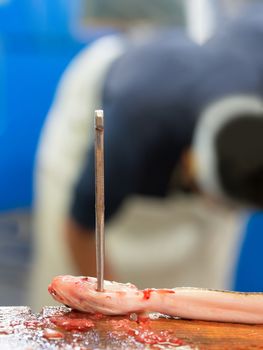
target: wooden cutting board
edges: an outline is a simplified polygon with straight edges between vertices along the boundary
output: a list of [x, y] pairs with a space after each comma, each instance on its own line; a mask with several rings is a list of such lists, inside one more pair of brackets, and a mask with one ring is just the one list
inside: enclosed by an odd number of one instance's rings
[[[86, 331], [72, 330], [66, 330], [62, 327], [54, 325], [53, 320], [66, 320], [71, 317], [82, 324], [89, 324], [90, 315], [78, 313], [72, 315], [66, 307], [45, 307], [40, 314], [35, 314], [27, 307], [0, 307], [0, 350], [6, 350], [67, 349], [83, 350], [98, 349], [149, 349], [208, 350], [223, 349], [232, 350], [252, 350], [263, 349], [263, 325], [247, 325], [169, 319], [163, 318], [147, 321], [143, 320], [139, 322], [132, 321], [127, 317], [94, 317], [90, 320], [95, 325]], [[162, 334], [179, 340], [177, 344], [166, 344], [160, 343], [149, 345], [136, 340], [136, 335], [142, 327], [152, 337]], [[132, 328], [132, 333], [126, 331]]]

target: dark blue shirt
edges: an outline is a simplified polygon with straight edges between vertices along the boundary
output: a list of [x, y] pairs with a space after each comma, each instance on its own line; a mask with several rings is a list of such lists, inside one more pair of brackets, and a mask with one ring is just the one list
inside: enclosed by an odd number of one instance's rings
[[[192, 114], [191, 99], [192, 90], [202, 53], [200, 48], [178, 30], [160, 33], [143, 45], [131, 48], [112, 65], [104, 85], [103, 106], [105, 117], [105, 189], [106, 219], [112, 216], [127, 197], [134, 194], [153, 196], [163, 196], [167, 193], [174, 168], [179, 161], [183, 151], [190, 146], [196, 117]], [[95, 189], [94, 178], [94, 148], [88, 152], [86, 165], [76, 189], [72, 213], [74, 219], [80, 224], [88, 228], [94, 228], [94, 193]]]

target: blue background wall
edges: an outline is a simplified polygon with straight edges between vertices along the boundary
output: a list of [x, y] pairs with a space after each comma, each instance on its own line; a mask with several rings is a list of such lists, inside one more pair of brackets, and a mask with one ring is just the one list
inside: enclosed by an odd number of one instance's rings
[[263, 292], [263, 212], [256, 212], [251, 215], [249, 219], [246, 227], [244, 227], [245, 232], [243, 245], [242, 245], [239, 259], [237, 263], [236, 275], [234, 283], [234, 289], [240, 291], [259, 291]]
[[[29, 207], [32, 199], [32, 171], [35, 151], [40, 130], [49, 107], [60, 75], [72, 57], [83, 47], [84, 43], [73, 36], [74, 29], [78, 24], [81, 2], [77, 0], [0, 0], [0, 211]], [[98, 33], [92, 33], [85, 37], [85, 43], [90, 42]]]

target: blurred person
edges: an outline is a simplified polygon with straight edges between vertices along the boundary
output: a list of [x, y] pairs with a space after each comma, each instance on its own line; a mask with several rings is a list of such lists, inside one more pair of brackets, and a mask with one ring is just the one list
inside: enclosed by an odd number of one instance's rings
[[[174, 169], [184, 160], [187, 150], [192, 149], [193, 164], [188, 160], [188, 176], [193, 186], [213, 197], [221, 199], [226, 197], [250, 206], [263, 207], [263, 158], [259, 151], [262, 146], [262, 74], [259, 61], [261, 49], [256, 45], [263, 28], [262, 15], [256, 4], [237, 19], [231, 22], [201, 49], [192, 44], [188, 46], [184, 40], [182, 47], [176, 33], [171, 32], [161, 35], [143, 46], [129, 51], [112, 64], [104, 85], [103, 106], [106, 115], [105, 140], [106, 202], [106, 221], [115, 214], [126, 199], [135, 195], [160, 197], [169, 194]], [[95, 264], [87, 261], [89, 256], [92, 260], [92, 253], [86, 254], [86, 246], [82, 243], [91, 239], [95, 227], [94, 198], [94, 151], [93, 146], [88, 154], [86, 163], [75, 193], [68, 232], [73, 253], [83, 274], [95, 274]], [[255, 38], [255, 49], [250, 38]], [[249, 142], [244, 143], [245, 136]]]
[[[139, 270], [142, 276], [140, 286], [150, 283], [155, 287], [187, 284], [216, 288], [224, 288], [230, 284], [232, 268], [235, 261], [241, 232], [235, 209], [229, 210], [213, 202], [191, 196], [189, 200], [183, 197], [176, 201], [174, 193], [180, 188], [187, 191], [199, 188], [213, 197], [230, 197], [260, 205], [261, 201], [255, 199], [255, 185], [247, 180], [254, 171], [260, 177], [261, 156], [252, 164], [252, 155], [258, 144], [258, 136], [245, 156], [247, 168], [241, 166], [240, 158], [245, 154], [243, 139], [233, 146], [233, 141], [247, 129], [250, 140], [256, 136], [254, 118], [258, 129], [262, 113], [259, 93], [260, 79], [249, 79], [257, 75], [253, 68], [242, 63], [235, 65], [238, 56], [228, 57], [228, 50], [218, 50], [216, 58], [213, 50], [198, 47], [181, 33], [169, 31], [154, 36], [142, 45], [125, 50], [117, 45], [116, 56], [108, 60], [101, 75], [96, 90], [88, 74], [98, 63], [92, 65], [87, 56], [74, 62], [61, 86], [57, 101], [52, 110], [44, 136], [45, 147], [41, 147], [39, 160], [37, 210], [42, 226], [42, 237], [38, 231], [38, 261], [42, 261], [41, 274], [38, 279], [35, 274], [36, 293], [38, 300], [44, 286], [52, 276], [45, 267], [48, 250], [53, 267], [52, 273], [77, 273], [95, 275], [94, 228], [94, 164], [91, 135], [88, 142], [88, 129], [92, 129], [91, 123], [94, 110], [101, 104], [105, 111], [106, 218], [111, 220], [109, 236], [113, 237], [109, 253], [115, 274], [126, 280], [132, 276], [134, 283]], [[234, 147], [228, 164], [235, 162], [243, 172], [217, 173], [217, 163], [222, 161], [224, 171], [227, 152]], [[71, 217], [66, 225], [67, 241], [63, 240], [63, 220], [66, 216], [71, 206]], [[174, 184], [174, 170], [178, 165], [184, 175]], [[226, 73], [240, 78], [232, 87]], [[194, 166], [188, 151], [191, 146], [197, 162]], [[50, 215], [42, 216], [41, 209], [46, 209], [49, 204]], [[114, 276], [108, 264], [106, 278]], [[60, 196], [60, 212], [56, 208], [58, 201], [54, 195]], [[93, 63], [101, 56], [95, 49]], [[48, 234], [52, 234], [49, 248], [46, 241]], [[223, 65], [217, 72], [218, 56]], [[228, 120], [234, 123], [232, 130], [228, 128]], [[229, 61], [233, 64], [233, 70], [228, 70]], [[55, 249], [60, 246], [58, 259]], [[58, 215], [52, 222], [48, 219]], [[221, 119], [221, 124], [212, 122]], [[50, 203], [50, 197], [53, 192], [54, 197]], [[236, 179], [239, 186], [235, 188]], [[48, 233], [50, 226], [53, 232]], [[53, 224], [57, 219], [57, 227]], [[51, 148], [54, 154], [49, 154]]]

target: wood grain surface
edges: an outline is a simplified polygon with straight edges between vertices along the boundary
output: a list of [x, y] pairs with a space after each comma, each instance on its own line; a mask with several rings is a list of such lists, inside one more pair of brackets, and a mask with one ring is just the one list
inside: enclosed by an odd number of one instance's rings
[[[132, 335], [127, 332], [127, 325], [134, 330], [141, 328], [141, 322], [130, 321], [129, 317], [111, 317], [93, 318], [94, 326], [86, 331], [71, 331], [59, 328], [49, 321], [54, 317], [62, 317], [70, 315], [69, 310], [63, 307], [45, 307], [40, 314], [33, 314], [28, 307], [0, 307], [0, 350], [7, 350], [11, 349], [24, 350], [49, 349], [73, 349], [77, 350], [100, 349], [169, 349], [188, 350], [192, 349], [199, 350], [215, 350], [219, 349], [224, 350], [252, 350], [263, 349], [263, 325], [247, 325], [169, 319], [163, 318], [147, 321], [146, 326], [153, 334], [160, 334], [165, 331], [181, 341], [177, 344], [166, 344], [160, 343], [149, 345], [140, 342]], [[64, 337], [52, 339], [45, 337], [46, 328], [59, 332]], [[73, 316], [81, 320], [90, 318], [90, 315], [78, 313]], [[121, 327], [123, 323], [126, 327]]]

